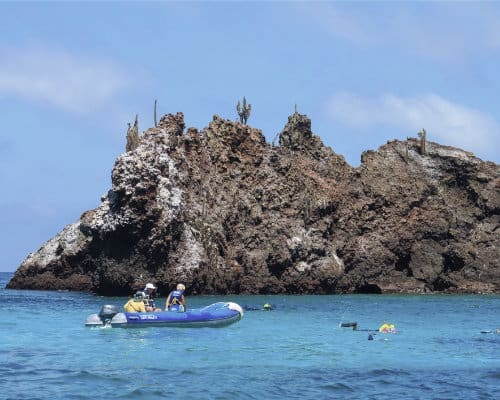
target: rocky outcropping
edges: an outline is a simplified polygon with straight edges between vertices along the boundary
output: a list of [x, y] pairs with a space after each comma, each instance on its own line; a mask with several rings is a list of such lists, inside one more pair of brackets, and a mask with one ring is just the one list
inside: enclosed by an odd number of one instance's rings
[[359, 168], [352, 168], [311, 132], [311, 121], [304, 115], [293, 113], [280, 135], [278, 148], [268, 144], [260, 130], [215, 116], [209, 126], [200, 132], [194, 128], [185, 129], [182, 113], [165, 115], [157, 126], [143, 133], [137, 148], [118, 157], [112, 172], [112, 187], [98, 208], [83, 213], [80, 220], [68, 226], [35, 253], [29, 255], [8, 284], [9, 288], [82, 290], [108, 295], [126, 295], [149, 280], [157, 283], [163, 293], [179, 282], [185, 283], [189, 293], [339, 293], [358, 292], [381, 293], [421, 293], [425, 292], [500, 293], [500, 194], [500, 170], [497, 164], [482, 161], [466, 151], [429, 142], [423, 155], [416, 139], [389, 142], [378, 150], [364, 152]]

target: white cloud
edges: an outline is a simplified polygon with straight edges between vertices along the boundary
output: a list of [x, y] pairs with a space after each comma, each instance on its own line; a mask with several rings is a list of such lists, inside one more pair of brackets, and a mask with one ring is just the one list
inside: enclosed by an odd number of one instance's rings
[[402, 2], [374, 3], [310, 2], [293, 5], [302, 18], [307, 18], [329, 36], [361, 46], [416, 54], [425, 58], [447, 61], [465, 60], [480, 51], [500, 48], [498, 21], [500, 17], [499, 8], [493, 4], [466, 2], [436, 2], [408, 3]]
[[66, 51], [37, 48], [22, 49], [0, 48], [0, 95], [13, 96], [44, 102], [65, 110], [73, 112], [87, 112], [100, 106], [110, 99], [121, 89], [129, 85], [129, 79], [124, 71], [117, 66], [102, 60], [95, 60], [78, 56]]
[[334, 95], [330, 100], [328, 106], [329, 116], [334, 120], [350, 127], [361, 129], [375, 129], [382, 126], [400, 130], [402, 138], [413, 135], [424, 127], [428, 133], [429, 140], [471, 151], [479, 155], [486, 154], [490, 157], [495, 154], [495, 147], [498, 151], [500, 132], [500, 124], [489, 114], [448, 101], [437, 95], [431, 94], [406, 98], [388, 94], [373, 98], [365, 98], [349, 92], [342, 92]]
[[327, 2], [294, 2], [290, 4], [295, 10], [298, 15], [302, 18], [306, 17], [312, 20], [314, 24], [321, 28], [325, 32], [331, 36], [357, 43], [361, 43], [372, 42], [373, 35], [371, 35], [364, 24], [359, 19], [344, 11], [339, 7]]

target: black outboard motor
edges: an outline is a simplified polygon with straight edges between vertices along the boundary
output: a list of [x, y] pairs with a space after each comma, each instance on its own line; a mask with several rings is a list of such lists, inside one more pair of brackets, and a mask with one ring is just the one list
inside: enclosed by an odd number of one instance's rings
[[100, 319], [104, 325], [109, 324], [111, 320], [115, 315], [119, 313], [119, 311], [117, 307], [113, 305], [103, 305], [98, 315]]

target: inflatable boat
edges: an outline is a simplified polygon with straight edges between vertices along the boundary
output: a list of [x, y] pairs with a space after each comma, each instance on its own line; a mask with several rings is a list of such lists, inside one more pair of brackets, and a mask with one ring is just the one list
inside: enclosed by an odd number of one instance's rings
[[172, 311], [131, 313], [127, 312], [120, 312], [116, 306], [110, 305], [104, 305], [98, 314], [93, 314], [86, 318], [85, 325], [89, 327], [109, 326], [114, 327], [145, 327], [149, 326], [170, 327], [223, 327], [239, 321], [243, 315], [243, 310], [238, 304], [231, 302], [218, 302], [202, 308], [196, 309], [191, 309], [184, 312]]

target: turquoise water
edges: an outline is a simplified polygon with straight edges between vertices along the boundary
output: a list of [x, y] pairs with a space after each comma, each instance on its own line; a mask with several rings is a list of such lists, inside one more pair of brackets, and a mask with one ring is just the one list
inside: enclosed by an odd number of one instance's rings
[[[98, 312], [102, 304], [124, 305], [126, 298], [107, 298], [79, 293], [38, 291], [21, 291], [0, 289], [0, 297], [4, 305], [0, 313], [0, 399], [233, 399], [496, 399], [500, 390], [500, 334], [485, 334], [480, 331], [500, 328], [500, 296], [454, 296], [436, 295], [414, 296], [349, 295], [337, 296], [209, 296], [188, 297], [188, 306], [199, 307], [218, 301], [232, 300], [249, 309], [258, 308], [267, 302], [273, 305], [273, 311], [247, 310], [242, 320], [226, 328], [151, 328], [125, 329], [85, 328], [84, 322], [87, 315]], [[373, 341], [367, 340], [370, 332], [339, 327], [341, 322], [358, 321], [358, 329], [376, 329], [384, 320], [396, 324], [397, 334], [376, 334]], [[0, 288], [4, 287], [11, 274], [0, 272]]]

